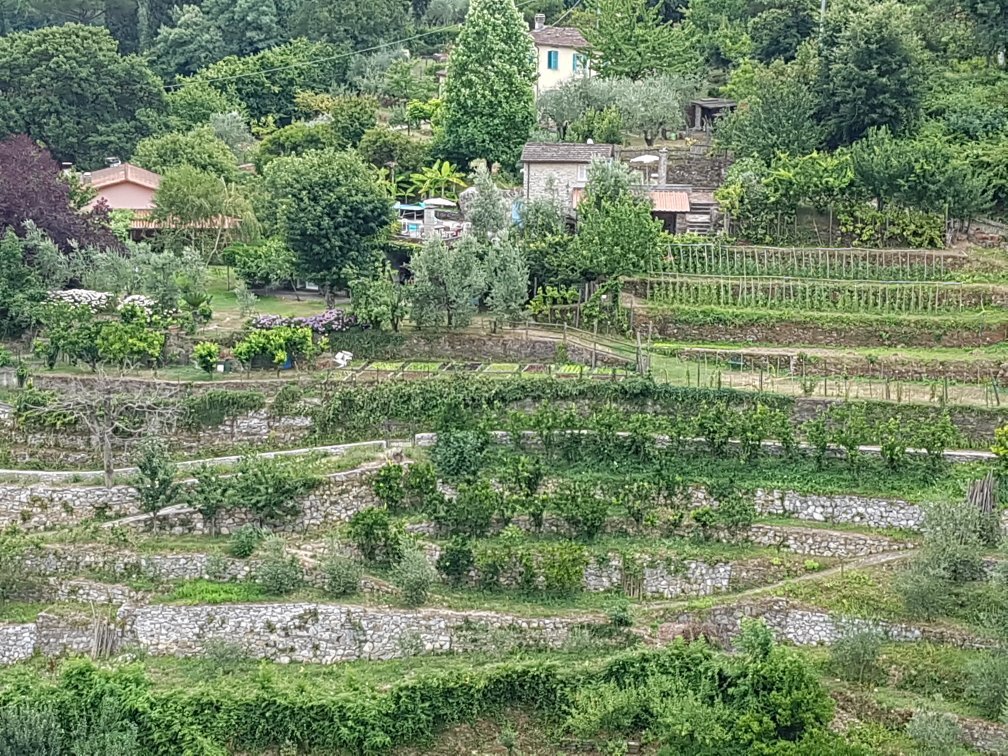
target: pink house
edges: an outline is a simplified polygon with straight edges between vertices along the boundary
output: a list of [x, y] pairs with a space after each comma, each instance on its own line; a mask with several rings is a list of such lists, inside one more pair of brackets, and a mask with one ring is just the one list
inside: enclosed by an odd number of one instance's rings
[[102, 200], [111, 210], [125, 210], [133, 213], [131, 228], [134, 237], [142, 236], [144, 231], [153, 230], [156, 226], [148, 219], [154, 206], [154, 196], [160, 186], [162, 176], [128, 163], [120, 163], [101, 170], [82, 173], [82, 183], [93, 188], [97, 192], [96, 196], [87, 207], [92, 208]]

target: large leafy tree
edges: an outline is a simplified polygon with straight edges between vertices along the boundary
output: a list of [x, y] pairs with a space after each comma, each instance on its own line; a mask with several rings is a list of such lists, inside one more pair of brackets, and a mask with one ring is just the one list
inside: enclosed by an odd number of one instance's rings
[[315, 39], [323, 39], [332, 43], [346, 45], [354, 49], [370, 48], [381, 42], [402, 38], [409, 22], [410, 9], [408, 0], [341, 0], [337, 3], [330, 0], [304, 0], [293, 16], [292, 31], [296, 34]]
[[17, 336], [30, 325], [32, 310], [47, 297], [45, 288], [36, 271], [28, 265], [24, 242], [14, 232], [11, 227], [0, 238], [0, 335], [7, 337]]
[[62, 251], [68, 252], [77, 244], [81, 246], [119, 246], [107, 225], [107, 214], [99, 211], [89, 214], [79, 212], [75, 204], [70, 184], [61, 176], [60, 168], [48, 151], [32, 142], [27, 136], [19, 135], [0, 141], [0, 234], [10, 229], [22, 237], [28, 232], [24, 222], [30, 221], [53, 240]]
[[249, 203], [234, 184], [229, 184], [220, 178], [203, 172], [189, 165], [169, 169], [165, 175], [155, 196], [154, 217], [165, 224], [159, 239], [167, 248], [190, 249], [199, 253], [206, 262], [212, 263], [223, 248], [236, 236], [243, 226], [253, 224], [254, 218]]
[[291, 123], [295, 113], [295, 97], [299, 91], [327, 91], [346, 78], [347, 58], [341, 55], [346, 50], [327, 43], [299, 39], [249, 56], [230, 56], [198, 71], [194, 80], [205, 82], [231, 99], [242, 103], [249, 117], [255, 120], [272, 119], [281, 124]]
[[925, 85], [921, 42], [912, 29], [905, 7], [891, 0], [878, 3], [861, 2], [842, 6], [828, 14], [820, 41], [818, 87], [821, 97], [819, 117], [827, 126], [831, 145], [847, 144], [861, 137], [872, 127], [887, 127], [896, 134], [905, 131], [918, 116]]
[[992, 55], [1004, 52], [1008, 41], [1008, 0], [958, 0], [958, 5], [964, 9], [974, 23], [979, 38], [983, 43], [985, 51]]
[[166, 78], [175, 74], [189, 75], [223, 57], [226, 50], [221, 29], [217, 22], [199, 6], [187, 4], [173, 9], [171, 25], [162, 26], [153, 41], [148, 52], [157, 71]]
[[105, 156], [130, 154], [138, 140], [150, 133], [165, 105], [162, 86], [143, 60], [135, 56], [120, 56], [115, 41], [106, 29], [76, 24], [66, 25], [0, 37], [0, 89], [4, 94], [0, 108], [0, 133], [26, 133], [47, 145], [58, 160], [74, 162], [85, 168], [101, 165]]
[[314, 151], [301, 156], [276, 158], [266, 167], [263, 187], [270, 198], [269, 221], [298, 257], [300, 272], [308, 279], [319, 284], [330, 299], [336, 290], [346, 287], [357, 271], [372, 270], [394, 218], [391, 200], [375, 178], [373, 171], [354, 152]]
[[585, 20], [582, 31], [587, 41], [593, 70], [605, 78], [621, 77], [635, 79], [679, 69], [678, 62], [682, 59], [681, 40], [674, 27], [662, 20], [659, 10], [644, 0], [590, 0], [583, 15]]
[[522, 320], [530, 286], [528, 265], [514, 241], [506, 235], [493, 245], [486, 258], [486, 273], [488, 288], [486, 303], [490, 312], [498, 322], [515, 325]]
[[807, 154], [820, 147], [824, 138], [824, 129], [814, 120], [818, 104], [816, 95], [795, 69], [778, 63], [770, 68], [756, 68], [750, 92], [734, 112], [719, 122], [716, 132], [717, 143], [732, 151], [737, 157], [758, 157], [769, 164], [779, 152], [797, 156]]
[[238, 55], [249, 55], [274, 46], [281, 42], [282, 31], [277, 6], [274, 0], [204, 0], [203, 9], [211, 17], [221, 30], [225, 47], [228, 53]]
[[477, 303], [485, 288], [485, 273], [481, 260], [482, 245], [475, 237], [468, 235], [458, 242], [449, 246], [437, 236], [426, 241], [421, 250], [413, 255], [410, 265], [413, 276], [410, 292], [413, 319], [420, 327], [445, 325], [449, 328], [462, 327], [468, 325], [477, 308]]
[[640, 133], [648, 146], [653, 146], [655, 139], [665, 130], [677, 131], [685, 127], [685, 110], [687, 102], [699, 89], [698, 83], [690, 78], [675, 76], [655, 76], [640, 80], [619, 81], [614, 88], [616, 103], [621, 115], [623, 126], [632, 132]]
[[232, 178], [236, 175], [237, 167], [235, 156], [227, 144], [218, 139], [210, 127], [205, 127], [185, 133], [173, 132], [147, 138], [139, 142], [132, 158], [133, 162], [149, 170], [162, 174], [171, 169], [187, 165], [209, 174], [222, 178]]
[[619, 275], [629, 275], [645, 271], [661, 257], [665, 250], [665, 238], [661, 222], [652, 216], [650, 200], [632, 193], [628, 168], [622, 164], [597, 161], [590, 168], [584, 197], [578, 208], [578, 232], [572, 248], [573, 256], [569, 263], [583, 280], [597, 280]]
[[521, 150], [535, 122], [534, 83], [536, 74], [533, 45], [525, 24], [512, 0], [473, 0], [450, 57], [444, 95], [443, 121], [438, 146], [445, 157], [460, 165], [465, 165], [478, 158], [510, 168], [517, 163]]

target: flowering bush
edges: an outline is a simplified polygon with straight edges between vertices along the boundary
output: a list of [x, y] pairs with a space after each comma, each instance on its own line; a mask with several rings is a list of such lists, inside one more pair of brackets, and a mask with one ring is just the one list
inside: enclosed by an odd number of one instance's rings
[[252, 319], [249, 324], [253, 329], [264, 330], [270, 330], [282, 327], [309, 327], [314, 335], [326, 335], [346, 331], [358, 324], [355, 315], [348, 315], [339, 309], [329, 309], [322, 313], [306, 317], [285, 317], [277, 315], [262, 315]]
[[112, 293], [80, 289], [71, 289], [62, 291], [54, 291], [49, 293], [49, 297], [52, 301], [63, 302], [75, 306], [85, 306], [93, 312], [98, 312], [106, 309], [113, 298]]
[[120, 312], [131, 306], [138, 308], [149, 316], [154, 313], [157, 308], [157, 303], [152, 299], [143, 295], [135, 294], [123, 298], [116, 309]]

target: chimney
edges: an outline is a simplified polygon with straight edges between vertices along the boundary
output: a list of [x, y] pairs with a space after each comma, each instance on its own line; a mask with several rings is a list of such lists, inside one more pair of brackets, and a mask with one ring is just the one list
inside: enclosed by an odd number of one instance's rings
[[534, 17], [534, 30], [539, 31], [545, 28], [545, 23], [546, 17], [544, 13], [537, 13]]
[[82, 184], [91, 184], [92, 176], [91, 172], [84, 172], [82, 175]]
[[116, 167], [121, 165], [121, 161], [118, 157], [114, 156], [110, 156], [105, 159], [105, 161], [108, 167]]
[[62, 165], [62, 169], [63, 173], [67, 174], [73, 171], [73, 162], [64, 162], [60, 165]]

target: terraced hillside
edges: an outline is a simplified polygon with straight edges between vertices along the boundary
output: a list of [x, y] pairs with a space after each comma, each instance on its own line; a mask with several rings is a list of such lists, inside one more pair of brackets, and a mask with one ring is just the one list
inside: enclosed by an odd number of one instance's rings
[[[1008, 525], [995, 490], [999, 459], [989, 452], [956, 449], [977, 432], [964, 416], [885, 402], [839, 404], [811, 414], [780, 395], [669, 386], [642, 379], [476, 376], [289, 385], [271, 393], [192, 386], [178, 400], [189, 418], [161, 442], [117, 442], [110, 487], [102, 470], [90, 470], [85, 428], [55, 430], [44, 413], [25, 413], [14, 392], [7, 436], [22, 463], [1, 472], [0, 689], [6, 702], [78, 724], [74, 743], [136, 740], [148, 753], [268, 753], [651, 752], [706, 744], [720, 752], [817, 753], [916, 753], [915, 727], [946, 727], [972, 751], [1003, 753], [1008, 731], [997, 722], [1008, 682], [1002, 648], [1008, 601], [998, 545]], [[132, 393], [143, 387], [126, 380], [114, 390]]]

